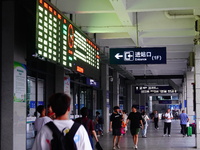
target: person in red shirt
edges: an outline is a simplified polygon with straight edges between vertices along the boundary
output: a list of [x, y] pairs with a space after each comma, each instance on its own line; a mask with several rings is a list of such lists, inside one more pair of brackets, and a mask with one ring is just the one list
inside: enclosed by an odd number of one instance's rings
[[50, 117], [53, 121], [56, 117], [55, 114], [52, 109], [50, 105], [48, 105], [48, 115], [47, 113], [48, 117]]
[[88, 118], [88, 109], [85, 107], [84, 106], [81, 110], [81, 115], [83, 116], [76, 119], [75, 118], [75, 122], [77, 122], [83, 125], [84, 125], [85, 128], [88, 133], [89, 138], [91, 143], [92, 148], [94, 149], [93, 137], [92, 139], [93, 135], [94, 137], [96, 142], [98, 142], [98, 139], [94, 128], [94, 124], [92, 120]]

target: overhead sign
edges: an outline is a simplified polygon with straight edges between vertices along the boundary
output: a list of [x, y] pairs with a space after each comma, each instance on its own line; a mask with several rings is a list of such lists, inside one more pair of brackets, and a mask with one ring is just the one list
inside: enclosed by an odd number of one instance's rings
[[170, 100], [162, 100], [164, 101], [159, 101], [159, 104], [172, 104], [172, 101]]
[[177, 90], [175, 90], [170, 86], [136, 86], [135, 89], [135, 93], [138, 94], [143, 94], [147, 93], [148, 94], [152, 93], [155, 94], [161, 94], [159, 93], [164, 94], [171, 93], [169, 94], [176, 93], [177, 93]]
[[94, 79], [86, 78], [86, 81], [87, 85], [93, 86], [94, 87], [99, 88], [99, 82], [95, 81]]
[[100, 70], [100, 50], [98, 46], [82, 31], [62, 13], [47, 0], [37, 0], [36, 13], [36, 56], [46, 59], [55, 63], [61, 64], [63, 66], [77, 72], [85, 74], [90, 77], [97, 79], [99, 78]]
[[110, 51], [110, 64], [166, 64], [166, 47], [152, 47], [148, 48], [111, 48]]

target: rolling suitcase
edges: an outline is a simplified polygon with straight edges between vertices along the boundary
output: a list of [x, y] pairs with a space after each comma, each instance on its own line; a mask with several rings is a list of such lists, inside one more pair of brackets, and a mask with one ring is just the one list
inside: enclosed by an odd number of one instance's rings
[[196, 134], [196, 124], [194, 123], [189, 125], [192, 127], [192, 134]]
[[192, 127], [190, 126], [188, 127], [187, 128], [187, 136], [192, 136]]

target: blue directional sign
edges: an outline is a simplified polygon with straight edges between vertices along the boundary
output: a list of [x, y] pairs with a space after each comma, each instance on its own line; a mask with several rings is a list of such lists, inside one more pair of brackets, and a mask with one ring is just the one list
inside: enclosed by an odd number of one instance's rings
[[151, 47], [147, 48], [148, 47], [144, 48], [111, 48], [110, 51], [110, 64], [166, 64], [166, 47]]

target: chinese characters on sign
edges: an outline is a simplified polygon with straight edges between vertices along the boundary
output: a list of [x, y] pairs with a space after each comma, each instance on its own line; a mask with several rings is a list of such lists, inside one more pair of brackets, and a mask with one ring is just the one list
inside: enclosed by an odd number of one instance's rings
[[170, 86], [136, 86], [135, 89], [135, 93], [140, 94], [147, 94], [145, 93], [150, 94], [150, 93], [157, 94], [163, 94], [172, 93], [170, 94], [175, 93], [177, 93], [177, 90], [174, 89]]
[[124, 48], [114, 49], [110, 49], [110, 64], [166, 64], [166, 49], [165, 47], [162, 47], [158, 48], [128, 48], [122, 49]]

